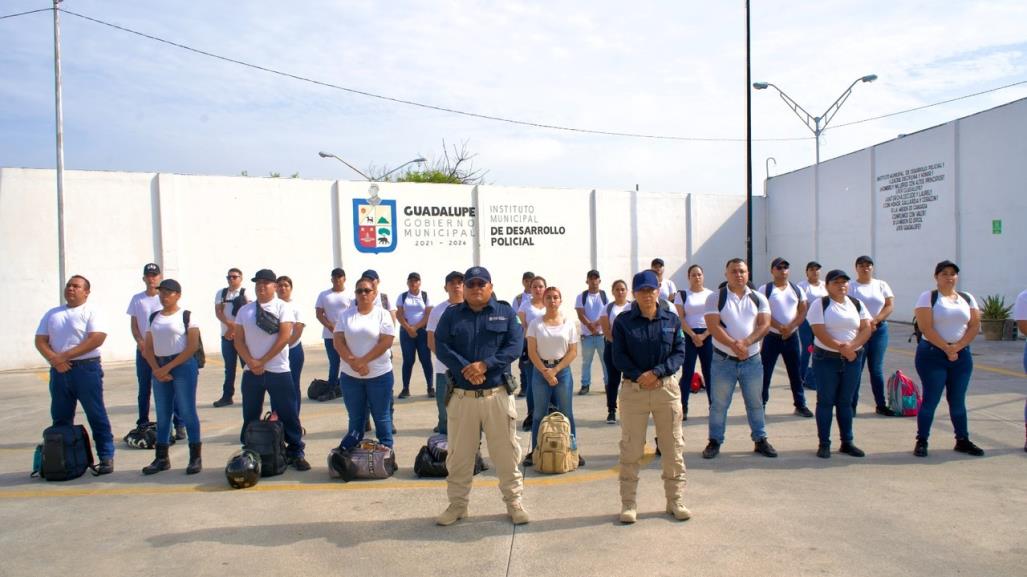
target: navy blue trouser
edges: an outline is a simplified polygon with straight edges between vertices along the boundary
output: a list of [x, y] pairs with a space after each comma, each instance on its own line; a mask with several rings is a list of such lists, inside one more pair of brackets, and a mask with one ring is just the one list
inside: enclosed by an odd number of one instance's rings
[[[137, 427], [148, 425], [153, 423], [149, 420], [149, 414], [152, 386], [152, 369], [137, 347], [135, 363], [138, 386], [137, 404], [138, 406], [138, 417], [136, 423]], [[176, 429], [182, 425], [176, 405], [173, 408], [173, 422]]]
[[341, 367], [341, 360], [339, 354], [335, 348], [333, 338], [325, 338], [324, 343], [329, 364], [329, 372], [327, 380], [330, 386], [330, 390], [339, 390], [339, 379]]
[[[701, 370], [708, 400], [708, 406], [712, 404], [711, 381], [710, 369], [712, 361], [713, 349], [713, 340], [712, 336], [705, 339], [701, 347], [696, 347], [692, 339], [686, 336], [685, 340], [686, 350], [686, 355], [682, 370], [682, 378], [680, 383], [682, 403], [684, 412], [688, 413], [689, 399], [691, 392], [691, 384], [695, 370], [696, 360], [700, 362]], [[698, 334], [706, 334], [707, 328], [691, 329]]]
[[795, 408], [806, 407], [806, 402], [799, 370], [800, 360], [800, 336], [795, 332], [785, 341], [780, 334], [768, 332], [762, 341], [761, 353], [764, 370], [762, 396], [764, 406], [768, 403], [771, 377], [779, 355], [784, 361], [789, 379], [793, 400]]
[[222, 398], [233, 398], [235, 390], [236, 367], [237, 363], [240, 367], [245, 368], [245, 364], [239, 356], [235, 348], [233, 340], [225, 339], [222, 335], [221, 342], [221, 350], [225, 368], [225, 378], [223, 388]]
[[955, 431], [956, 439], [969, 439], [966, 397], [973, 368], [972, 354], [969, 347], [962, 349], [959, 353], [956, 361], [949, 361], [945, 352], [923, 339], [917, 347], [915, 358], [915, 366], [922, 383], [923, 395], [922, 405], [917, 416], [917, 438], [924, 441], [928, 440], [936, 409], [944, 393], [949, 406], [950, 417]]
[[98, 456], [101, 461], [113, 458], [115, 450], [110, 421], [103, 401], [103, 371], [98, 357], [95, 361], [73, 361], [71, 369], [64, 373], [60, 373], [51, 367], [50, 372], [51, 416], [54, 425], [74, 425], [76, 403], [81, 404], [90, 427]]
[[305, 359], [305, 355], [302, 344], [299, 344], [289, 349], [289, 361], [291, 374], [295, 389], [296, 397], [296, 409], [297, 415], [300, 413], [302, 396], [301, 391], [301, 375]]
[[247, 425], [251, 422], [261, 420], [265, 393], [270, 396], [271, 404], [283, 426], [288, 455], [294, 458], [304, 456], [305, 445], [302, 439], [302, 431], [296, 407], [295, 391], [291, 373], [274, 373], [267, 371], [258, 376], [247, 370], [243, 372], [241, 384], [243, 421], [240, 437], [241, 443]]
[[853, 410], [851, 399], [859, 385], [862, 372], [863, 351], [861, 349], [852, 363], [842, 358], [828, 357], [818, 350], [813, 353], [812, 367], [817, 379], [817, 394], [815, 415], [820, 445], [830, 445], [832, 413], [837, 418], [841, 442], [853, 442]]
[[427, 333], [425, 328], [420, 328], [416, 334], [416, 338], [410, 337], [405, 330], [400, 330], [400, 341], [402, 356], [402, 388], [408, 391], [415, 361], [415, 355], [419, 359], [425, 378], [428, 387], [432, 387], [432, 372], [431, 353], [427, 341]]
[[[869, 374], [873, 396], [877, 407], [886, 407], [887, 403], [885, 396], [884, 359], [889, 340], [889, 334], [887, 322], [883, 322], [872, 332], [869, 339], [863, 348], [865, 352], [863, 364], [869, 367]], [[858, 402], [859, 392], [858, 388], [853, 398], [853, 409], [855, 414]]]
[[612, 344], [608, 342], [604, 348], [603, 353], [603, 362], [606, 367], [608, 378], [605, 387], [607, 410], [612, 413], [617, 410], [617, 403], [619, 390], [622, 379], [622, 374], [616, 367], [613, 362]]

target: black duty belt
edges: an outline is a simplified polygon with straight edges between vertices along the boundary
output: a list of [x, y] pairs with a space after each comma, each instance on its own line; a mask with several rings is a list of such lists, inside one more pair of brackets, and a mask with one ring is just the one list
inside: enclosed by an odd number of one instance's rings
[[459, 398], [465, 398], [469, 397], [474, 398], [486, 398], [491, 397], [496, 394], [501, 390], [501, 387], [490, 387], [492, 388], [474, 389], [453, 388], [453, 396]]
[[841, 353], [824, 349], [818, 346], [814, 346], [814, 352], [826, 358], [839, 359], [843, 358]]
[[736, 362], [744, 362], [736, 356], [729, 355], [723, 352], [716, 348], [714, 348], [714, 352], [718, 355], [723, 359]]
[[545, 367], [550, 368], [554, 367], [560, 363], [563, 359], [561, 358], [562, 359], [552, 360], [548, 360], [542, 359], [542, 362]]
[[86, 359], [72, 360], [68, 362], [72, 366], [82, 366], [92, 364], [99, 364], [101, 359], [98, 357], [91, 357]]

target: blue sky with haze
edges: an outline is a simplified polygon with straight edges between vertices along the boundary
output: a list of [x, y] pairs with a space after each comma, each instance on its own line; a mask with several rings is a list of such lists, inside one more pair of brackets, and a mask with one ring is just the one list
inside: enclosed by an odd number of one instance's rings
[[[601, 130], [690, 137], [745, 138], [744, 1], [617, 2], [373, 2], [181, 2], [65, 0], [64, 8], [228, 57], [352, 88], [446, 107], [535, 122]], [[741, 194], [745, 191], [745, 142], [686, 142], [578, 134], [481, 120], [387, 102], [285, 78], [219, 61], [62, 14], [65, 139], [67, 168], [235, 175], [299, 172], [303, 178], [359, 178], [336, 161], [318, 158], [318, 150], [329, 150], [363, 169], [438, 154], [442, 142], [467, 142], [489, 182], [502, 185], [623, 189]], [[813, 114], [819, 114], [857, 77], [876, 72], [878, 82], [859, 85], [832, 124], [840, 124], [918, 106], [1027, 79], [1027, 3], [1021, 0], [851, 1], [752, 1], [752, 77], [779, 85]], [[0, 167], [54, 167], [52, 15], [41, 13], [0, 21]], [[1027, 83], [1016, 87], [908, 114], [825, 132], [821, 157], [829, 158], [1027, 96]], [[753, 138], [802, 138], [811, 134], [771, 90], [753, 93]], [[760, 191], [766, 157], [776, 158], [771, 175], [812, 164], [815, 144], [810, 140], [754, 143], [754, 189]], [[0, 15], [49, 6], [45, 0], [1, 0]]]

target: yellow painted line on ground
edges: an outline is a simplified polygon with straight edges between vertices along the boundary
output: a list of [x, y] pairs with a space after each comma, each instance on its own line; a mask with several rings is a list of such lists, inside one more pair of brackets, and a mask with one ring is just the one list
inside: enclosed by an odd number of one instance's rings
[[[980, 370], [1017, 378], [1027, 378], [1027, 376], [1023, 373], [1010, 370], [1004, 368], [981, 364], [975, 362], [973, 369], [976, 370]], [[888, 351], [909, 357], [915, 357], [915, 352], [891, 348], [887, 348]]]
[[[17, 499], [94, 496], [127, 496], [230, 492], [237, 491], [226, 484], [216, 486], [206, 485], [147, 486], [139, 487], [86, 487], [69, 489], [55, 488], [46, 490], [38, 489], [0, 490], [0, 499]], [[367, 490], [440, 489], [446, 486], [445, 480], [400, 481], [384, 480], [367, 482], [284, 483], [266, 482], [244, 490], [248, 492], [362, 491]], [[523, 483], [528, 486], [552, 486], [578, 484], [614, 478], [619, 474], [619, 465], [608, 469], [585, 473], [580, 471], [573, 474], [526, 478]], [[475, 480], [476, 487], [498, 487], [498, 479]], [[647, 450], [642, 459], [641, 466], [647, 466], [655, 457], [655, 453]]]
[[48, 383], [50, 378], [49, 371], [40, 371], [34, 373], [37, 379]]

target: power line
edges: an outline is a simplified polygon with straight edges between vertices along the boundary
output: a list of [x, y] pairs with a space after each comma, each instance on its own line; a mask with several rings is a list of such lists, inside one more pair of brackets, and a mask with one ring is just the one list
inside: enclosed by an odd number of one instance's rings
[[0, 20], [17, 17], [40, 12], [52, 11], [54, 8], [43, 8], [39, 9], [17, 13], [0, 16]]

